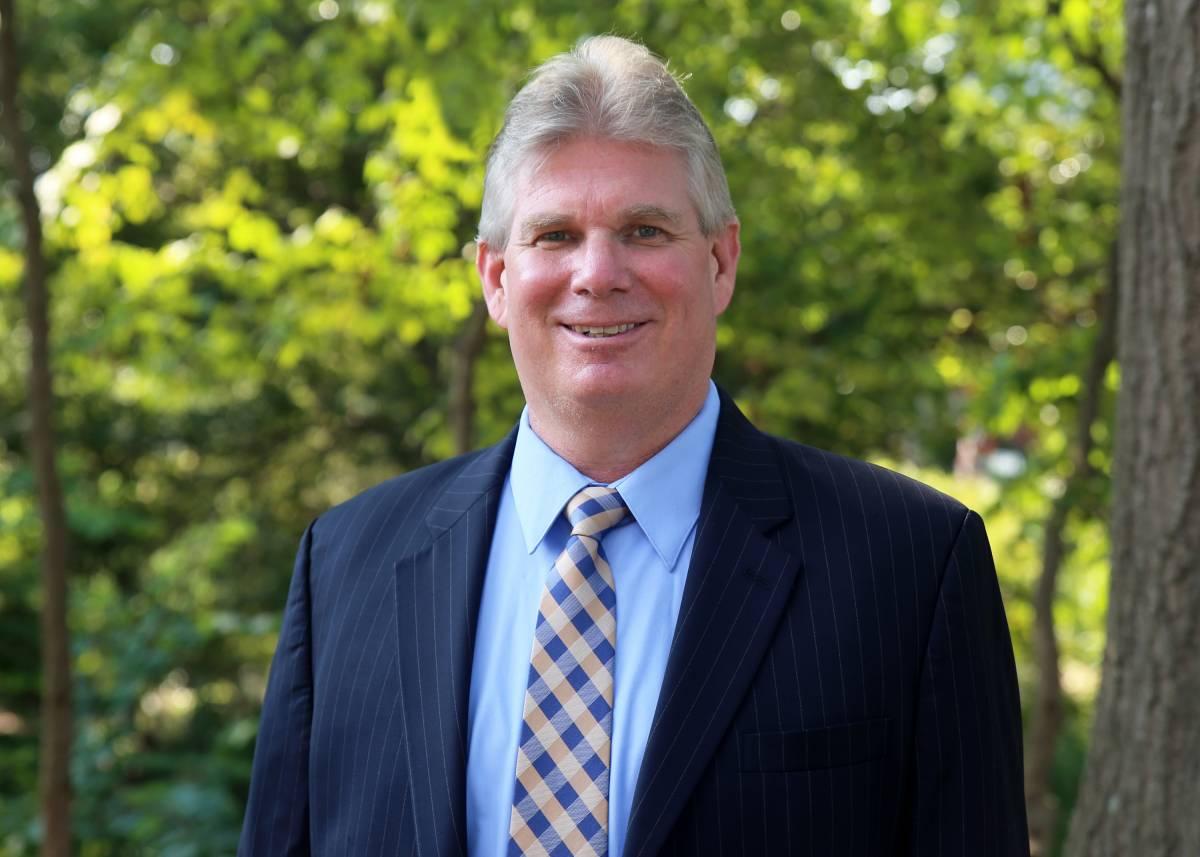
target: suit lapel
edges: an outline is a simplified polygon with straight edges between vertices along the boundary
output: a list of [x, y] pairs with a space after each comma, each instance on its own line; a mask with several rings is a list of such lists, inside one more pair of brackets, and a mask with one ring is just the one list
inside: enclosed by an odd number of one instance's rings
[[466, 853], [466, 735], [471, 662], [483, 582], [499, 498], [511, 460], [515, 430], [505, 440], [474, 458], [451, 480], [426, 517], [433, 540], [422, 550], [395, 562], [396, 601], [401, 693], [410, 786], [418, 853], [430, 857]]
[[655, 854], [673, 825], [740, 705], [787, 602], [800, 564], [768, 538], [768, 533], [791, 516], [791, 502], [783, 484], [777, 456], [767, 436], [755, 430], [723, 393], [721, 411], [705, 486], [701, 515], [676, 630], [632, 805], [624, 853], [630, 857]]

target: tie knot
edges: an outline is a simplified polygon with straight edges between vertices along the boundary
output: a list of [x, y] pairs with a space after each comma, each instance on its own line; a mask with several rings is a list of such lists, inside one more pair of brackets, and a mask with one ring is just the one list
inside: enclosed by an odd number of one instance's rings
[[629, 509], [616, 489], [604, 486], [591, 485], [584, 488], [571, 498], [566, 507], [566, 515], [572, 527], [571, 534], [575, 536], [589, 536], [598, 540], [609, 530], [629, 520]]

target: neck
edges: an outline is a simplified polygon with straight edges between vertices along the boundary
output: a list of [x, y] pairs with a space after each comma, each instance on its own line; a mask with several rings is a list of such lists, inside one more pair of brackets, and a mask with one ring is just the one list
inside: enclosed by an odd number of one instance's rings
[[608, 403], [597, 406], [588, 406], [573, 402], [540, 408], [529, 402], [530, 425], [541, 439], [557, 454], [583, 474], [599, 483], [606, 484], [626, 476], [669, 444], [699, 414], [708, 392], [707, 377], [698, 390], [680, 398], [665, 410], [659, 402], [657, 408], [636, 407], [628, 404]]

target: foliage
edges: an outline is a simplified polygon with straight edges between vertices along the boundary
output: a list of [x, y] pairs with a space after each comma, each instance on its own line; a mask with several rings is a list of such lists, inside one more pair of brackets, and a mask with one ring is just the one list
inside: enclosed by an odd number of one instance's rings
[[[988, 517], [1024, 671], [1041, 523], [1069, 475], [1064, 464], [1115, 223], [1117, 100], [1071, 44], [1119, 65], [1119, 11], [1112, 0], [1070, 0], [1058, 11], [1037, 0], [927, 0], [784, 4], [613, 2], [593, 5], [453, 0], [425, 3], [192, 0], [172, 4], [58, 0], [25, 7], [30, 49], [25, 84], [51, 259], [60, 439], [74, 545], [72, 618], [77, 692], [76, 806], [82, 855], [233, 853], [260, 701], [296, 538], [310, 518], [371, 483], [450, 454], [445, 383], [457, 333], [477, 297], [471, 258], [485, 149], [526, 70], [587, 32], [635, 33], [689, 76], [687, 88], [715, 128], [743, 225], [744, 260], [734, 305], [719, 329], [718, 377], [764, 427], [848, 454], [889, 457], [976, 504]], [[33, 852], [38, 526], [23, 434], [27, 334], [19, 316], [20, 238], [10, 200], [0, 204], [0, 808], [0, 855]], [[1076, 713], [1064, 745], [1061, 793], [1070, 802], [1101, 647], [1107, 486], [1101, 478], [1079, 492], [1058, 620]], [[475, 374], [479, 438], [497, 439], [519, 414], [521, 398], [502, 337], [493, 329]], [[959, 442], [981, 437], [1022, 448], [1027, 469], [1009, 481], [945, 478]], [[1094, 463], [1107, 474], [1109, 437], [1101, 435]]]

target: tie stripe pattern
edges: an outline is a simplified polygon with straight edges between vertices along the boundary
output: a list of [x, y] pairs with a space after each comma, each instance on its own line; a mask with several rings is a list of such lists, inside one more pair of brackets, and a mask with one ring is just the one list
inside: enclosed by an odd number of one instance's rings
[[588, 485], [569, 501], [565, 510], [573, 531], [548, 576], [542, 594], [533, 646], [516, 767], [516, 781], [510, 823], [509, 856], [602, 857], [607, 854], [609, 764], [612, 723], [616, 617], [616, 600], [612, 572], [599, 546], [604, 533], [630, 520], [627, 507], [615, 489]]

